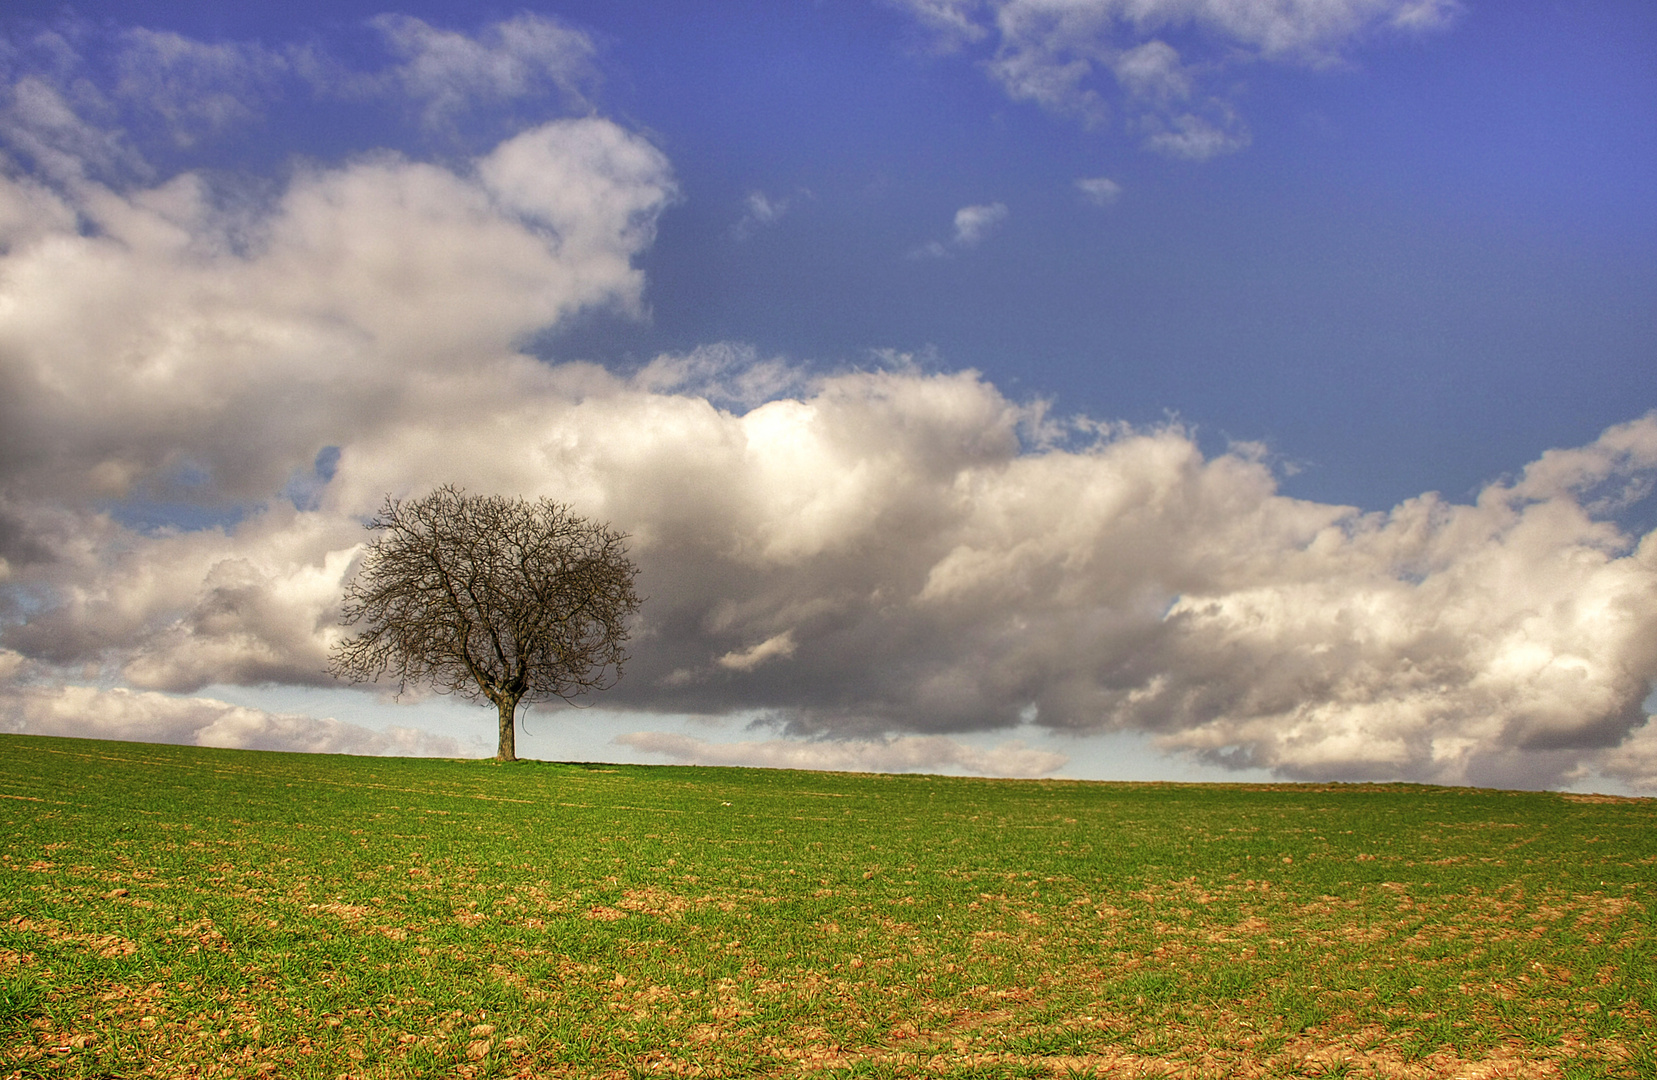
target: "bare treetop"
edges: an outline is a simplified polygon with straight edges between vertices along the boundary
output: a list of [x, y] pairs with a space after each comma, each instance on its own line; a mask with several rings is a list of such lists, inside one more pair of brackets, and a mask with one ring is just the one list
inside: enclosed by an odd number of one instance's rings
[[367, 527], [383, 534], [371, 543], [356, 577], [346, 586], [343, 622], [364, 628], [336, 647], [328, 669], [337, 676], [359, 682], [394, 676], [401, 690], [414, 683], [496, 704], [500, 718], [499, 760], [515, 760], [515, 713], [518, 702], [573, 698], [615, 684], [626, 660], [627, 621], [642, 602], [632, 587], [638, 568], [628, 559], [623, 534], [573, 514], [567, 506], [551, 501], [467, 494], [451, 485], [414, 501], [388, 500]]

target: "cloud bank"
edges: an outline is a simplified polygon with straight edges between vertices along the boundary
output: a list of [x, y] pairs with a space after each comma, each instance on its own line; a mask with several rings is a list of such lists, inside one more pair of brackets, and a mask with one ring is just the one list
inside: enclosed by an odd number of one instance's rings
[[1243, 149], [1252, 139], [1231, 98], [1235, 92], [1226, 85], [1240, 66], [1263, 61], [1324, 68], [1341, 63], [1360, 44], [1375, 36], [1440, 30], [1454, 20], [1461, 6], [1453, 0], [1002, 0], [892, 0], [928, 35], [933, 52], [973, 56], [1013, 100], [1026, 101], [1093, 126], [1107, 124], [1118, 110], [1125, 130], [1138, 135], [1147, 148], [1175, 157], [1199, 160]]
[[158, 693], [76, 686], [14, 689], [5, 694], [0, 730], [21, 733], [226, 748], [379, 756], [466, 757], [457, 741], [415, 729], [392, 726], [381, 732], [336, 720], [273, 713], [206, 698], [180, 698]]
[[940, 736], [908, 736], [883, 740], [773, 740], [712, 743], [682, 735], [641, 731], [618, 736], [614, 742], [682, 764], [714, 765], [858, 772], [893, 772], [938, 771], [954, 767], [975, 774], [1001, 777], [1032, 778], [1045, 775], [1063, 766], [1068, 760], [1061, 754], [1029, 748], [1015, 739], [986, 751]]
[[[401, 753], [420, 740], [187, 698], [214, 684], [318, 684], [369, 515], [387, 494], [417, 495], [439, 484], [560, 499], [631, 534], [647, 596], [627, 676], [604, 704], [641, 713], [761, 715], [770, 735], [732, 749], [645, 732], [628, 745], [677, 760], [800, 761], [819, 767], [950, 767], [1024, 776], [1056, 767], [1037, 750], [971, 751], [950, 736], [1033, 725], [1067, 734], [1144, 731], [1169, 751], [1295, 777], [1555, 785], [1597, 774], [1652, 788], [1657, 754], [1642, 704], [1657, 673], [1657, 538], [1620, 529], [1657, 477], [1657, 414], [1618, 424], [1584, 447], [1552, 451], [1462, 503], [1428, 493], [1380, 513], [1285, 497], [1268, 462], [1246, 447], [1206, 456], [1186, 429], [1055, 418], [1040, 402], [1015, 401], [973, 372], [930, 371], [899, 359], [824, 374], [727, 343], [658, 359], [632, 375], [527, 356], [520, 344], [581, 309], [646, 310], [645, 282], [635, 263], [678, 193], [669, 161], [641, 134], [593, 116], [542, 121], [466, 158], [434, 162], [387, 154], [299, 168], [265, 200], [237, 200], [202, 173], [99, 179], [127, 144], [63, 91], [52, 108], [8, 112], [0, 204], [0, 639], [0, 717], [14, 729]], [[974, 239], [1000, 217], [968, 217]]]

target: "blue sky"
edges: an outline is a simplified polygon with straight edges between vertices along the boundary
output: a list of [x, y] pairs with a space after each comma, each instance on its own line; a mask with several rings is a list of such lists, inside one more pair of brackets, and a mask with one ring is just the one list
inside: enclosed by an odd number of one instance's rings
[[[4, 651], [17, 729], [75, 731], [66, 706], [143, 719], [155, 737], [195, 737], [231, 709], [270, 746], [325, 720], [374, 731], [414, 714], [317, 680], [330, 608], [369, 499], [456, 480], [566, 498], [633, 531], [660, 604], [606, 723], [621, 735], [655, 732], [654, 757], [769, 761], [797, 742], [875, 767], [906, 738], [910, 765], [995, 771], [958, 747], [1018, 738], [1055, 756], [1002, 768], [1107, 776], [1127, 740], [1137, 769], [1206, 776], [1393, 777], [1635, 789], [1657, 777], [1657, 745], [1641, 706], [1657, 673], [1657, 627], [1632, 613], [1651, 594], [1650, 412], [1657, 400], [1657, 11], [1647, 4], [1341, 0], [1327, 4], [904, 2], [765, 4], [366, 5], [23, 2], [0, 15], [5, 178], [0, 361], [14, 392], [0, 482]], [[688, 457], [788, 518], [743, 518], [648, 493], [700, 490], [673, 469]], [[978, 638], [925, 629], [972, 551]], [[472, 409], [468, 458], [433, 403]], [[1216, 641], [1250, 657], [1233, 670], [1196, 673]], [[898, 672], [873, 675], [855, 640], [880, 640]], [[464, 739], [460, 714], [408, 728]], [[1003, 518], [1072, 539], [1051, 552]], [[1494, 627], [1487, 642], [1445, 644], [1452, 627]], [[914, 564], [884, 554], [872, 535], [912, 544]], [[908, 596], [900, 616], [849, 596]], [[1309, 568], [1322, 529], [1341, 552]], [[589, 740], [570, 755], [646, 747]]]

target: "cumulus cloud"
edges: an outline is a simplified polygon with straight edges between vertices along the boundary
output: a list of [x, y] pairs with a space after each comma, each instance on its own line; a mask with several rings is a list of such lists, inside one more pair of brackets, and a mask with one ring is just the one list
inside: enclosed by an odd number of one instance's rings
[[718, 409], [700, 394], [649, 389], [589, 367], [484, 367], [435, 380], [448, 411], [412, 410], [347, 442], [315, 512], [272, 506], [231, 530], [142, 537], [117, 530], [81, 536], [87, 563], [27, 567], [20, 580], [52, 585], [64, 597], [6, 632], [8, 646], [44, 662], [118, 664], [128, 684], [186, 690], [212, 680], [313, 679], [357, 538], [353, 521], [388, 491], [418, 490], [438, 476], [473, 488], [554, 495], [631, 533], [648, 595], [627, 678], [605, 700], [611, 708], [716, 714], [757, 709], [778, 718], [791, 738], [839, 743], [1013, 728], [1022, 720], [1073, 734], [1129, 729], [1152, 733], [1165, 748], [1294, 776], [1548, 784], [1600, 762], [1639, 778], [1643, 701], [1657, 667], [1657, 538], [1625, 537], [1607, 518], [1657, 467], [1657, 416], [1613, 428], [1591, 446], [1551, 454], [1465, 505], [1426, 495], [1380, 514], [1286, 498], [1254, 454], [1204, 455], [1180, 428], [1119, 431], [1085, 445], [1029, 449], [1041, 411], [1012, 402], [971, 373], [851, 372], [816, 379], [806, 391], [739, 412]]
[[1016, 739], [986, 751], [942, 736], [909, 736], [879, 740], [774, 740], [713, 743], [680, 734], [653, 732], [638, 732], [617, 736], [614, 742], [682, 764], [738, 766], [853, 772], [933, 772], [953, 767], [984, 776], [1023, 778], [1041, 777], [1062, 768], [1068, 761], [1065, 755], [1029, 748]]
[[1189, 99], [1193, 91], [1194, 75], [1182, 63], [1177, 51], [1161, 40], [1154, 40], [1123, 52], [1115, 58], [1112, 67], [1118, 81], [1129, 94], [1162, 104]]
[[272, 713], [207, 698], [178, 698], [158, 693], [73, 685], [0, 689], [0, 730], [16, 733], [244, 749], [381, 756], [466, 757], [458, 741], [410, 728], [392, 727], [378, 731], [332, 719]]
[[997, 203], [970, 205], [957, 209], [953, 221], [953, 236], [949, 245], [936, 241], [931, 241], [911, 252], [911, 258], [945, 258], [955, 250], [969, 249], [977, 246], [998, 229], [1010, 213], [1004, 203]]
[[[1441, 29], [1453, 21], [1461, 6], [1453, 0], [1338, 0], [1284, 3], [1272, 0], [895, 0], [932, 39], [937, 52], [978, 52], [982, 65], [1010, 97], [1096, 125], [1109, 119], [1111, 101], [1119, 100], [1130, 130], [1142, 131], [1148, 148], [1176, 156], [1201, 159], [1247, 146], [1247, 130], [1220, 86], [1220, 75], [1240, 63], [1266, 60], [1321, 68], [1340, 63], [1358, 44], [1380, 32], [1417, 33]], [[1191, 38], [1200, 54], [1196, 62], [1185, 60], [1166, 38]]]
[[5, 630], [5, 640], [33, 658], [67, 666], [109, 663], [131, 687], [190, 692], [212, 683], [326, 684], [326, 649], [335, 638], [340, 594], [362, 534], [347, 521], [277, 506], [230, 534], [214, 528], [136, 539], [103, 518], [75, 521], [69, 532], [43, 538], [61, 557], [18, 578], [56, 593], [56, 604]]
[[1090, 201], [1099, 206], [1113, 205], [1121, 197], [1122, 189], [1120, 184], [1106, 176], [1095, 178], [1083, 178], [1075, 180], [1075, 187]]
[[1620, 780], [1634, 790], [1657, 794], [1657, 718], [1648, 717], [1647, 722], [1620, 744], [1591, 762], [1579, 765], [1567, 775], [1573, 778], [1590, 779], [1596, 774]]
[[670, 167], [656, 148], [606, 120], [558, 120], [514, 136], [461, 172], [391, 156], [300, 173], [268, 212], [253, 218], [225, 211], [204, 179], [186, 173], [158, 187], [123, 194], [98, 186], [55, 192], [9, 178], [0, 179], [0, 203], [36, 204], [47, 221], [89, 221], [93, 228], [41, 230], [40, 218], [20, 222], [4, 242], [8, 314], [0, 329], [7, 394], [0, 403], [0, 463], [10, 495], [51, 491], [62, 497], [180, 497], [190, 485], [232, 500], [266, 499], [326, 447], [414, 408], [449, 409], [430, 397], [461, 355], [484, 367], [535, 368], [511, 346], [522, 335], [587, 305], [639, 311], [644, 280], [631, 259], [652, 241], [656, 217], [674, 195]]
[[1007, 206], [998, 202], [991, 204], [966, 206], [957, 211], [954, 218], [954, 241], [957, 246], [966, 247], [976, 246], [1002, 223], [1008, 215]]

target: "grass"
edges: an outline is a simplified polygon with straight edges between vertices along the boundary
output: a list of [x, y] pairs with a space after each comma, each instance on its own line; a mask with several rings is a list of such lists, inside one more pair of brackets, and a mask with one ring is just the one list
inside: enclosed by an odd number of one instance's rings
[[1403, 785], [1243, 786], [1022, 782], [721, 769], [344, 758], [3, 736], [0, 749], [0, 1076], [585, 1077], [797, 1075], [824, 1077], [1657, 1076], [1657, 802]]

